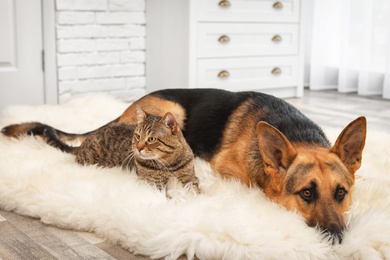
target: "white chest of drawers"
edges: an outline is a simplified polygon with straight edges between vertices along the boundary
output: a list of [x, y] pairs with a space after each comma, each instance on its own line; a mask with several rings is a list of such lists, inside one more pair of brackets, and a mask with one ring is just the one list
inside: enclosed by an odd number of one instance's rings
[[146, 86], [147, 92], [165, 88], [217, 88], [235, 91], [255, 90], [283, 97], [303, 96], [303, 70], [304, 66], [303, 51], [303, 22], [302, 13], [305, 0], [283, 0], [279, 1], [261, 0], [146, 0]]

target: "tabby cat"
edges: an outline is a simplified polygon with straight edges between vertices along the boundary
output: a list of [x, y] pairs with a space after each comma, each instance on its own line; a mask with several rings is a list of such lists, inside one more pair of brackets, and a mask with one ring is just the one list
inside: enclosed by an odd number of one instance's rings
[[198, 180], [194, 172], [194, 156], [192, 151], [185, 139], [173, 115], [168, 112], [163, 117], [147, 114], [138, 106], [137, 111], [138, 124], [117, 123], [100, 129], [87, 138], [77, 147], [70, 146], [59, 139], [57, 134], [61, 131], [47, 125], [36, 122], [13, 125], [8, 126], [2, 129], [2, 133], [9, 136], [9, 131], [16, 128], [23, 129], [22, 133], [36, 136], [40, 136], [50, 145], [68, 153], [75, 155], [78, 163], [85, 165], [91, 165], [95, 164], [109, 168], [119, 166], [125, 169], [131, 170], [135, 168], [136, 172], [140, 179], [156, 186], [161, 190], [165, 188], [170, 179], [175, 178], [179, 180], [183, 185], [190, 183], [194, 192], [199, 193]]
[[170, 179], [174, 177], [184, 184], [191, 183], [193, 190], [199, 194], [198, 180], [194, 172], [194, 155], [190, 147], [187, 143], [173, 115], [168, 112], [163, 117], [148, 115], [141, 109], [137, 108], [137, 115], [138, 125], [134, 131], [132, 149], [134, 156], [136, 171], [140, 179], [144, 179], [150, 183], [154, 183], [160, 190], [166, 185]]

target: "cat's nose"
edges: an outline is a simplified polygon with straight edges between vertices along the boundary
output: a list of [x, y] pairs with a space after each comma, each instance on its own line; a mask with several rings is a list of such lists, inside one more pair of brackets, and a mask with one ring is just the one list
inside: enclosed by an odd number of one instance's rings
[[139, 142], [137, 145], [137, 149], [139, 152], [143, 150], [145, 147], [145, 142]]

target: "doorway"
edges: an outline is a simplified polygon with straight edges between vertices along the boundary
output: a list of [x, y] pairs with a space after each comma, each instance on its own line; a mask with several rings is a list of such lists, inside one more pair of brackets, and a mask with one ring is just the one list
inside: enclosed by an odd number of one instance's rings
[[55, 56], [55, 39], [54, 34], [55, 24], [54, 17], [55, 13], [54, 0], [31, 0], [27, 1], [21, 0], [5, 0], [0, 2], [0, 105], [0, 109], [6, 106], [16, 104], [34, 104], [57, 103], [57, 90]]

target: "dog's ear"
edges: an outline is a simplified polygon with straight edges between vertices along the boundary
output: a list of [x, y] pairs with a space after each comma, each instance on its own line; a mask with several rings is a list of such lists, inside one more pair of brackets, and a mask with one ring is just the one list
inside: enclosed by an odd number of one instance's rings
[[361, 165], [362, 154], [365, 143], [366, 135], [366, 118], [362, 116], [356, 119], [349, 124], [341, 133], [337, 139], [335, 144], [331, 150], [333, 153], [337, 154], [350, 173], [354, 174], [360, 167]]
[[276, 173], [285, 172], [292, 162], [296, 156], [297, 152], [287, 138], [277, 129], [269, 124], [265, 122], [259, 122], [257, 126], [257, 133], [258, 145], [264, 164], [264, 169], [267, 174], [271, 174]]

